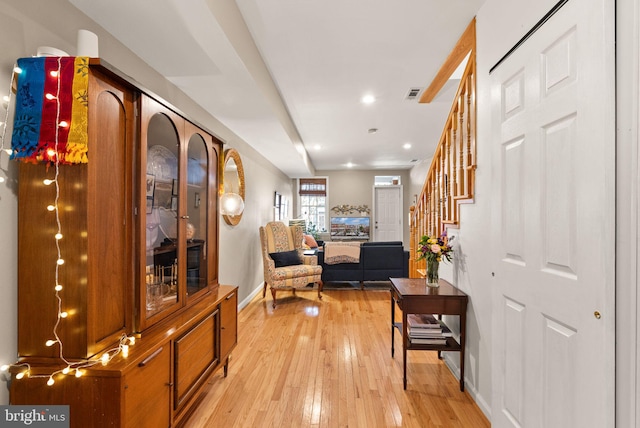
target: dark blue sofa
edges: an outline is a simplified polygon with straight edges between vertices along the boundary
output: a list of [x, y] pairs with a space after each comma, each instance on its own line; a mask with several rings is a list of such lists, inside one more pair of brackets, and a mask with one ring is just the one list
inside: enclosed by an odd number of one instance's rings
[[328, 264], [324, 263], [324, 251], [318, 251], [318, 264], [322, 266], [322, 282], [343, 281], [359, 281], [363, 289], [365, 281], [385, 281], [392, 277], [408, 277], [409, 252], [404, 250], [402, 241], [391, 241], [389, 242], [365, 242], [361, 244], [360, 256], [359, 263], [350, 263]]

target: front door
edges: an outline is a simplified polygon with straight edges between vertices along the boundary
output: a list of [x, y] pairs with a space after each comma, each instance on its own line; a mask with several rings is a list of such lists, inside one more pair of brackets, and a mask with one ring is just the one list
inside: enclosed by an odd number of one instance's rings
[[615, 197], [614, 0], [569, 1], [491, 73], [492, 88], [493, 160], [496, 175], [493, 235], [496, 239], [494, 254], [494, 296], [492, 425], [498, 427], [614, 427], [614, 328]]
[[374, 230], [373, 241], [403, 241], [402, 222], [402, 186], [398, 185], [392, 186], [374, 186]]

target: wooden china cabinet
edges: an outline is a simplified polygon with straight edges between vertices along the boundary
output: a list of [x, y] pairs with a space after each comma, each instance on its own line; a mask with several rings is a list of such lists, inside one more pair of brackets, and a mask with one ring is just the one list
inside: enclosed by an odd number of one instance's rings
[[[45, 208], [55, 197], [55, 186], [45, 186], [42, 180], [54, 176], [53, 165], [19, 163], [18, 363], [14, 366], [10, 396], [11, 404], [69, 404], [71, 427], [170, 427], [184, 423], [208, 377], [223, 366], [225, 376], [231, 351], [237, 342], [237, 287], [218, 284], [218, 194], [223, 143], [168, 105], [142, 90], [131, 80], [97, 59], [90, 59], [88, 103], [89, 163], [80, 165], [61, 165], [58, 178], [59, 191], [58, 210], [63, 236], [58, 242], [65, 263], [59, 267], [57, 283], [55, 265], [59, 256], [54, 235], [58, 229], [56, 218]], [[82, 369], [82, 377], [57, 372], [54, 385], [48, 386], [49, 374], [76, 362], [98, 362], [104, 353], [118, 348], [123, 337], [136, 337], [126, 356], [119, 351], [106, 366], [99, 363]], [[57, 330], [60, 342], [48, 347], [44, 342], [54, 338], [54, 327], [60, 311], [54, 289], [56, 283], [64, 285], [59, 293], [61, 308], [70, 315], [60, 320]], [[28, 366], [29, 374], [21, 379], [15, 377]]]

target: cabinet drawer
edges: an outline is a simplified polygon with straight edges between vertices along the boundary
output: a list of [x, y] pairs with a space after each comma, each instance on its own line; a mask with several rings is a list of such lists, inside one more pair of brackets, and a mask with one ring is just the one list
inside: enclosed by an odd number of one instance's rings
[[125, 374], [123, 385], [124, 391], [124, 426], [135, 428], [147, 427], [151, 428], [168, 427], [170, 423], [170, 391], [169, 387], [170, 381], [170, 347], [168, 342], [146, 356], [140, 363]]
[[216, 355], [216, 325], [219, 311], [217, 309], [175, 341], [174, 349], [175, 355], [175, 386], [174, 392], [175, 396], [174, 406], [177, 410], [192, 394], [210, 371], [218, 362], [218, 355]]

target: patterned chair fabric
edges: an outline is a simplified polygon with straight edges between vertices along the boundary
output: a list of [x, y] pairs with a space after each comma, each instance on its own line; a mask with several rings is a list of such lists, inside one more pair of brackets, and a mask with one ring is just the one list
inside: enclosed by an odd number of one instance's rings
[[[264, 280], [263, 299], [266, 295], [266, 288], [270, 287], [273, 298], [273, 307], [276, 307], [276, 294], [277, 290], [290, 289], [295, 293], [296, 289], [307, 288], [308, 284], [318, 283], [318, 299], [322, 298], [321, 293], [323, 284], [321, 279], [322, 267], [317, 264], [317, 256], [303, 255], [303, 231], [301, 226], [288, 226], [281, 222], [269, 222], [267, 225], [259, 228], [263, 260]], [[275, 268], [275, 263], [269, 254], [279, 252], [292, 251], [297, 250], [303, 264]]]

